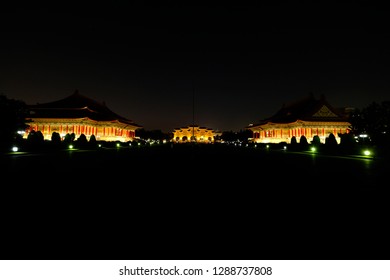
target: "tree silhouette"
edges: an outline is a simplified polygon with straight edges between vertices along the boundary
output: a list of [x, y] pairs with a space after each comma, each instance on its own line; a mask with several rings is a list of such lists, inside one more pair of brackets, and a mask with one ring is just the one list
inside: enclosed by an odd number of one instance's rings
[[330, 133], [328, 137], [325, 140], [325, 146], [328, 151], [336, 151], [336, 150], [338, 146], [337, 140], [336, 139], [333, 133]]
[[309, 145], [308, 141], [307, 140], [306, 136], [302, 135], [300, 138], [299, 145], [300, 149], [303, 150], [307, 150], [307, 148]]
[[51, 142], [53, 147], [60, 147], [61, 145], [61, 137], [59, 133], [57, 132], [53, 132], [51, 138]]
[[92, 143], [96, 143], [97, 140], [96, 139], [95, 135], [92, 134], [90, 137], [89, 142]]
[[222, 131], [221, 139], [224, 141], [228, 141], [230, 142], [238, 140], [237, 134], [232, 131], [224, 131], [223, 133]]
[[92, 134], [90, 137], [89, 141], [88, 142], [89, 146], [92, 147], [96, 147], [97, 145], [97, 141], [95, 135]]
[[76, 144], [78, 148], [83, 148], [87, 147], [88, 141], [85, 135], [86, 134], [81, 134], [77, 140], [76, 139]]
[[367, 134], [369, 138], [373, 143], [375, 145], [388, 149], [390, 144], [390, 101], [384, 101], [381, 103], [373, 102], [366, 107], [362, 109], [356, 109], [350, 117], [351, 128], [353, 135]]
[[64, 138], [63, 143], [64, 141], [64, 144], [68, 145], [73, 143], [75, 140], [75, 133], [67, 133]]
[[27, 137], [27, 142], [29, 147], [33, 149], [42, 148], [44, 144], [44, 137], [41, 131], [39, 131], [31, 130]]
[[297, 143], [297, 141], [296, 136], [292, 136], [291, 139], [291, 143], [292, 145], [296, 145]]
[[290, 144], [291, 150], [297, 150], [299, 146], [298, 147], [298, 143], [296, 137], [297, 136], [292, 136], [291, 139]]
[[231, 142], [239, 140], [240, 141], [244, 142], [248, 141], [248, 139], [253, 137], [253, 133], [251, 130], [245, 129], [243, 130], [239, 130], [238, 132], [228, 131], [223, 131], [220, 137], [223, 141], [227, 141]]
[[148, 140], [146, 139], [157, 140], [161, 140], [159, 141], [166, 140], [171, 140], [173, 136], [173, 134], [171, 133], [165, 133], [160, 130], [146, 130], [143, 128], [141, 129], [137, 129], [136, 131], [136, 135], [141, 139]]
[[355, 150], [357, 146], [357, 144], [353, 134], [351, 133], [346, 133], [342, 134], [339, 134], [340, 139], [340, 143], [339, 145], [341, 152], [348, 153], [346, 152], [351, 152]]
[[318, 146], [317, 147], [321, 145], [321, 141], [319, 136], [318, 135], [314, 135], [313, 138], [312, 143], [314, 146]]
[[0, 127], [1, 125], [0, 134], [0, 147], [2, 148], [16, 142], [20, 142], [22, 140], [22, 136], [16, 132], [19, 130], [25, 131], [28, 126], [26, 119], [27, 113], [27, 109], [26, 105], [23, 101], [12, 99], [7, 98], [4, 94], [0, 94]]

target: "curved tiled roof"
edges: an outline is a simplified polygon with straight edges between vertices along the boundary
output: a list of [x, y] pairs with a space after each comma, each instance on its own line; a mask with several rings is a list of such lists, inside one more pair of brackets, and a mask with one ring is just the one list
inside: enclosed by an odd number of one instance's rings
[[103, 103], [100, 103], [92, 99], [82, 95], [76, 90], [73, 94], [63, 99], [57, 101], [33, 105], [28, 105], [30, 113], [30, 118], [70, 118], [74, 119], [83, 118], [88, 118], [97, 121], [116, 121], [141, 128], [141, 127], [132, 121], [113, 112]]
[[290, 123], [295, 122], [299, 120], [308, 121], [346, 121], [346, 118], [341, 114], [326, 101], [324, 96], [322, 95], [320, 99], [315, 99], [311, 93], [309, 96], [300, 100], [295, 102], [288, 105], [283, 105], [281, 109], [277, 111], [274, 115], [261, 121], [255, 125], [259, 125], [271, 122], [274, 123]]
[[190, 125], [178, 128], [174, 128], [174, 130], [183, 130], [195, 128], [208, 130], [213, 131], [213, 129], [203, 126], [200, 126], [196, 124], [192, 125]]

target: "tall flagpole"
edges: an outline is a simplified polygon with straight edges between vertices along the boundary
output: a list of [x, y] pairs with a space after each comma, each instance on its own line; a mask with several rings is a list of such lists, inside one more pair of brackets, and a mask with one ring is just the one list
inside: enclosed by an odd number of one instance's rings
[[195, 98], [194, 95], [195, 95], [194, 82], [192, 82], [193, 86], [192, 99], [192, 141], [195, 141], [194, 132], [194, 124], [195, 114], [194, 109], [195, 111], [194, 98]]

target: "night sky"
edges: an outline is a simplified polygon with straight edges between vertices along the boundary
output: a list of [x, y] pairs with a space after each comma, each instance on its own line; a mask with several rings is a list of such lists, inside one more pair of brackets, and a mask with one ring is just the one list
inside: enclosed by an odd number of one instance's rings
[[184, 1], [180, 2], [163, 1], [159, 4], [146, 1], [98, 1], [89, 5], [78, 2], [54, 1], [54, 4], [39, 5], [35, 3], [23, 6], [18, 4], [0, 10], [0, 92], [10, 98], [22, 100], [29, 104], [51, 102], [70, 96], [76, 89], [81, 94], [106, 104], [112, 111], [129, 119], [149, 130], [160, 129], [164, 132], [172, 132], [174, 128], [195, 124], [221, 131], [238, 131], [249, 125], [274, 114], [282, 105], [306, 97], [311, 91], [317, 99], [323, 93], [331, 106], [363, 108], [373, 102], [390, 100], [390, 53], [389, 9], [373, 1], [300, 1], [259, 1], [215, 2]]

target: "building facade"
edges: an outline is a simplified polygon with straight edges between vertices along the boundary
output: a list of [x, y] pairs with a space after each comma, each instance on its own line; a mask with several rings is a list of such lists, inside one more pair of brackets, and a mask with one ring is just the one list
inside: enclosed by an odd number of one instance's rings
[[315, 99], [312, 93], [308, 97], [288, 105], [283, 105], [281, 109], [274, 115], [259, 122], [245, 127], [253, 132], [253, 142], [258, 143], [279, 143], [283, 142], [290, 143], [294, 136], [299, 144], [301, 136], [305, 136], [309, 143], [312, 141], [314, 136], [319, 136], [321, 143], [325, 143], [327, 137], [332, 133], [335, 137], [337, 142], [340, 143], [340, 139], [339, 134], [349, 133], [351, 124], [348, 122], [348, 118], [343, 110], [333, 108], [326, 100], [323, 94], [319, 99]]
[[216, 138], [216, 137], [221, 135], [221, 133], [215, 131], [209, 128], [196, 125], [190, 125], [188, 126], [179, 128], [175, 128], [173, 134], [173, 141], [177, 143], [195, 142], [202, 143], [211, 143], [215, 142]]
[[68, 134], [74, 133], [76, 139], [83, 133], [88, 141], [93, 134], [97, 141], [119, 141], [123, 142], [132, 141], [135, 137], [135, 131], [142, 127], [130, 120], [116, 114], [109, 109], [104, 103], [100, 103], [87, 97], [82, 95], [76, 90], [72, 95], [57, 101], [47, 103], [32, 105], [28, 105], [29, 112], [28, 117], [28, 121], [29, 127], [26, 131], [23, 137], [27, 138], [29, 133], [33, 130], [40, 131], [43, 135], [45, 140], [51, 140], [53, 132], [59, 133], [62, 139]]

